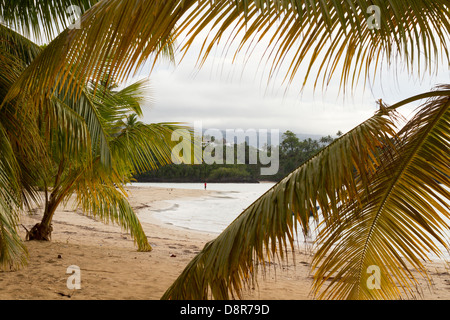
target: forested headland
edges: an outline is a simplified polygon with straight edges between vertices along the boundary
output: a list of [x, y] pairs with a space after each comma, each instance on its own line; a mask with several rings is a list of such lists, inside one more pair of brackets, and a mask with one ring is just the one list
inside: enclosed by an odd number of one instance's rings
[[[332, 142], [335, 138], [329, 135], [316, 140], [311, 138], [300, 140], [295, 133], [288, 130], [283, 133], [279, 146], [269, 146], [265, 145], [259, 150], [245, 142], [240, 144], [223, 143], [223, 159], [222, 163], [214, 163], [210, 164], [203, 162], [200, 164], [171, 164], [135, 176], [136, 182], [225, 182], [257, 183], [260, 181], [268, 181], [277, 182], [327, 145]], [[277, 173], [272, 175], [261, 175], [261, 168], [266, 166], [258, 159], [255, 164], [250, 162], [250, 153], [255, 152], [259, 155], [261, 151], [270, 154], [273, 148], [278, 148], [279, 156], [279, 164]], [[229, 152], [234, 153], [234, 161], [232, 165], [226, 162], [225, 155]], [[204, 151], [208, 144], [215, 142], [205, 137], [204, 142], [202, 146]], [[240, 147], [245, 149], [245, 157], [239, 157], [238, 152]], [[335, 135], [339, 136], [342, 134], [340, 131]]]

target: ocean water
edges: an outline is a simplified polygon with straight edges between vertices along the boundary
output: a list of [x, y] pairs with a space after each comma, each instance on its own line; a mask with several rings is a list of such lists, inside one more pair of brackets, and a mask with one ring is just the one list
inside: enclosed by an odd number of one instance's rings
[[[207, 190], [216, 191], [211, 195], [206, 195], [203, 197], [187, 199], [180, 199], [165, 201], [171, 205], [168, 208], [160, 210], [152, 210], [152, 216], [164, 223], [183, 228], [204, 232], [215, 233], [219, 234], [246, 208], [274, 185], [274, 183], [261, 183], [257, 184], [239, 183], [207, 183]], [[193, 189], [204, 190], [204, 183], [134, 183], [131, 185], [140, 186], [146, 186], [168, 188]]]

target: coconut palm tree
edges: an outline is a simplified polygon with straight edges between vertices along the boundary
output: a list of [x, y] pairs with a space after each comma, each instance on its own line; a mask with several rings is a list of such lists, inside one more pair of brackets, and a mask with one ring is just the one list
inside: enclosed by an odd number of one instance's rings
[[[137, 217], [126, 199], [124, 185], [130, 182], [130, 178], [135, 174], [151, 170], [171, 162], [171, 135], [174, 130], [184, 128], [178, 125], [168, 123], [147, 125], [137, 120], [138, 115], [142, 116], [141, 103], [145, 96], [146, 82], [140, 81], [117, 92], [111, 87], [99, 86], [95, 95], [92, 87], [83, 94], [84, 99], [60, 101], [68, 106], [78, 103], [77, 114], [83, 115], [82, 102], [89, 104], [96, 113], [100, 127], [100, 134], [106, 142], [96, 139], [93, 133], [90, 143], [91, 154], [83, 153], [73, 156], [73, 151], [67, 142], [72, 140], [66, 136], [65, 128], [57, 127], [49, 132], [42, 131], [42, 135], [49, 135], [48, 147], [51, 159], [49, 168], [41, 169], [42, 184], [45, 192], [45, 203], [42, 221], [34, 226], [27, 234], [27, 240], [50, 240], [52, 228], [51, 221], [58, 206], [75, 194], [77, 198], [76, 203], [83, 209], [85, 214], [90, 214], [106, 222], [110, 221], [115, 222], [130, 231], [137, 244], [140, 251], [147, 251], [151, 249]], [[100, 159], [106, 143], [107, 155], [109, 165], [105, 166]], [[43, 128], [50, 127], [46, 119], [41, 119], [39, 125]]]
[[[0, 126], [1, 144], [0, 169], [1, 173], [0, 190], [0, 267], [15, 267], [26, 263], [26, 248], [17, 233], [19, 217], [19, 213], [28, 207], [30, 203], [39, 198], [35, 184], [39, 174], [39, 168], [34, 166], [36, 159], [43, 159], [44, 147], [40, 139], [36, 139], [39, 135], [39, 129], [36, 125], [35, 116], [26, 110], [26, 103], [19, 108], [14, 104], [5, 104], [0, 110]], [[9, 89], [19, 76], [41, 51], [35, 44], [9, 29], [1, 25], [0, 30], [1, 37], [0, 46], [0, 63], [1, 67], [0, 86], [0, 101], [5, 97]]]
[[[442, 231], [448, 228], [448, 188], [449, 87], [441, 86], [430, 92], [415, 96], [391, 106], [380, 103], [380, 111], [357, 127], [343, 135], [290, 174], [244, 211], [218, 238], [211, 242], [195, 257], [165, 294], [163, 298], [209, 298], [225, 299], [240, 295], [245, 285], [256, 279], [256, 272], [266, 258], [285, 257], [284, 250], [292, 247], [297, 226], [305, 233], [310, 232], [309, 211], [320, 222], [319, 245], [314, 260], [314, 292], [321, 298], [398, 298], [402, 290], [412, 294], [409, 265], [427, 276], [420, 259], [429, 257], [428, 252], [440, 253], [434, 242], [447, 246]], [[324, 87], [339, 74], [343, 91], [375, 75], [382, 65], [405, 66], [410, 74], [417, 77], [428, 71], [434, 72], [438, 66], [437, 61], [450, 61], [448, 46], [450, 27], [450, 14], [447, 1], [416, 0], [412, 1], [380, 1], [376, 0], [340, 1], [283, 1], [169, 0], [164, 2], [148, 0], [98, 1], [77, 1], [83, 10], [92, 5], [80, 19], [80, 29], [64, 29], [26, 69], [6, 93], [2, 105], [32, 101], [32, 108], [40, 108], [43, 98], [50, 98], [62, 88], [69, 88], [66, 94], [75, 99], [82, 95], [85, 82], [92, 81], [96, 89], [105, 78], [104, 63], [110, 62], [109, 76], [117, 82], [125, 79], [152, 57], [159, 56], [167, 45], [187, 34], [186, 40], [181, 48], [182, 53], [189, 50], [202, 31], [208, 31], [199, 59], [200, 66], [217, 43], [225, 37], [227, 44], [238, 43], [236, 54], [247, 52], [263, 38], [270, 39], [266, 54], [271, 76], [287, 63], [286, 81], [290, 84], [304, 65], [303, 84], [312, 80], [315, 85]], [[17, 1], [23, 10], [0, 0], [0, 11], [5, 22], [18, 30], [40, 33], [38, 27], [42, 20], [47, 35], [52, 35], [52, 19], [65, 26], [64, 10], [69, 1], [31, 3], [27, 1]], [[428, 98], [412, 120], [402, 127], [398, 127], [395, 110], [406, 104]], [[368, 290], [364, 277], [367, 267], [377, 265], [382, 273], [380, 290]], [[332, 278], [331, 283], [325, 287], [325, 281]], [[368, 23], [374, 17], [377, 24]]]
[[[137, 121], [137, 117], [143, 115], [141, 108], [148, 85], [145, 81], [140, 81], [116, 92], [110, 79], [107, 87], [103, 82], [94, 86], [90, 82], [83, 85], [77, 98], [67, 94], [70, 85], [61, 85], [52, 96], [38, 98], [39, 102], [37, 108], [30, 94], [8, 102], [5, 97], [23, 72], [42, 54], [44, 49], [4, 25], [0, 25], [1, 95], [1, 135], [3, 151], [0, 164], [2, 171], [0, 209], [0, 267], [17, 267], [26, 263], [26, 249], [17, 233], [20, 212], [30, 208], [30, 204], [41, 201], [39, 188], [43, 189], [45, 203], [42, 221], [27, 232], [27, 240], [49, 240], [52, 232], [51, 221], [58, 206], [76, 193], [76, 202], [85, 214], [89, 214], [106, 222], [116, 223], [130, 232], [140, 251], [150, 251], [151, 247], [137, 217], [127, 200], [124, 187], [133, 175], [171, 162], [172, 132], [178, 129], [186, 130], [185, 126], [169, 123], [147, 124]], [[102, 67], [107, 71], [110, 67], [106, 60]], [[171, 50], [165, 49], [169, 55]]]

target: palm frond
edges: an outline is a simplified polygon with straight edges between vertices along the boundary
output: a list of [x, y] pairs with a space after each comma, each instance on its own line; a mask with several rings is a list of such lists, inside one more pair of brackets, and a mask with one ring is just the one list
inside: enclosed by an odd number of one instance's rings
[[120, 107], [122, 119], [124, 114], [133, 113], [140, 117], [144, 116], [141, 107], [141, 106], [152, 101], [149, 95], [150, 83], [148, 79], [145, 78], [135, 82], [117, 91], [106, 88], [101, 88], [100, 84], [98, 91], [100, 93], [95, 96], [100, 99], [99, 107], [104, 106], [101, 111], [109, 108], [112, 104], [117, 111]]
[[99, 106], [94, 100], [88, 89], [83, 89], [81, 93], [77, 99], [65, 94], [70, 88], [65, 88], [63, 92], [56, 93], [51, 99], [53, 108], [53, 112], [58, 112], [63, 115], [72, 115], [73, 120], [77, 119], [82, 121], [73, 123], [69, 126], [64, 124], [68, 121], [53, 121], [52, 123], [57, 126], [62, 135], [66, 137], [65, 145], [72, 144], [78, 144], [78, 148], [66, 153], [67, 155], [75, 157], [77, 152], [92, 157], [100, 156], [101, 163], [106, 167], [111, 167], [111, 153], [108, 141], [109, 137], [107, 130], [107, 122], [99, 111]]
[[15, 269], [24, 265], [27, 263], [28, 255], [27, 249], [17, 232], [19, 219], [17, 211], [13, 212], [14, 209], [3, 203], [2, 199], [0, 199], [0, 270]]
[[[5, 103], [0, 110], [0, 124], [4, 136], [2, 142], [2, 146], [8, 146], [11, 148], [10, 152], [3, 150], [6, 154], [13, 155], [10, 159], [10, 165], [14, 164], [15, 168], [14, 172], [8, 171], [5, 166], [2, 172], [16, 182], [21, 194], [19, 203], [26, 205], [38, 198], [34, 183], [38, 170], [31, 164], [34, 159], [41, 158], [45, 152], [43, 143], [39, 138], [39, 129], [36, 124], [35, 119], [36, 113], [29, 110], [33, 110], [26, 102], [21, 104], [15, 103]], [[10, 29], [0, 24], [0, 68], [2, 71], [0, 74], [0, 101], [3, 101], [7, 93], [20, 75], [40, 52], [40, 48], [32, 42]], [[6, 191], [9, 189], [6, 185], [2, 184]]]
[[[238, 45], [234, 53], [235, 58], [248, 45], [247, 55], [265, 38], [270, 41], [266, 53], [267, 63], [270, 67], [269, 78], [281, 69], [284, 63], [287, 67], [285, 78], [290, 84], [296, 75], [301, 70], [304, 75], [303, 86], [312, 75], [316, 85], [322, 80], [321, 85], [326, 86], [334, 76], [337, 70], [342, 70], [340, 79], [343, 89], [350, 81], [353, 88], [360, 78], [367, 79], [372, 69], [376, 71], [380, 60], [385, 59], [388, 66], [405, 65], [412, 72], [420, 73], [424, 70], [437, 71], [437, 65], [433, 62], [439, 60], [438, 55], [450, 62], [449, 50], [450, 10], [444, 1], [415, 1], [411, 2], [397, 1], [362, 1], [353, 2], [347, 1], [235, 1], [216, 1], [212, 4], [200, 2], [180, 24], [176, 32], [176, 36], [186, 33], [188, 37], [182, 49], [186, 52], [203, 30], [209, 31], [208, 36], [203, 42], [202, 51], [199, 57], [200, 65], [204, 62], [216, 44], [225, 38], [227, 49], [236, 41]], [[368, 19], [371, 15], [370, 6], [375, 5], [380, 9], [379, 29], [371, 29]]]
[[255, 279], [259, 264], [265, 265], [267, 260], [272, 261], [278, 257], [285, 258], [284, 250], [293, 249], [298, 223], [306, 235], [309, 231], [310, 214], [318, 218], [317, 205], [325, 216], [333, 216], [338, 207], [337, 198], [344, 202], [348, 199], [354, 199], [356, 187], [355, 172], [360, 172], [361, 176], [370, 176], [374, 171], [378, 163], [378, 149], [394, 132], [394, 125], [391, 119], [381, 113], [377, 114], [338, 139], [310, 159], [264, 194], [237, 217], [216, 239], [205, 245], [204, 249], [191, 261], [180, 276], [164, 294], [163, 299], [206, 299], [211, 295], [216, 299], [228, 299], [235, 296], [239, 297], [243, 288]]
[[77, 196], [77, 205], [82, 209], [84, 214], [89, 215], [105, 223], [110, 223], [117, 224], [130, 233], [138, 247], [138, 251], [149, 251], [152, 249], [143, 230], [139, 220], [131, 206], [127, 200], [125, 191], [122, 186], [123, 180], [116, 172], [104, 169], [98, 160], [87, 166], [82, 166], [70, 171], [61, 184], [61, 197], [67, 198], [75, 192]]
[[20, 238], [17, 233], [17, 228], [19, 219], [18, 214], [18, 210], [21, 205], [21, 190], [19, 168], [14, 152], [7, 134], [0, 122], [0, 146], [1, 150], [0, 155], [0, 270], [8, 268], [14, 268], [25, 264], [27, 255], [27, 251]]
[[[385, 157], [397, 154], [399, 146], [394, 142], [397, 135], [395, 128], [396, 117], [390, 117], [395, 109], [408, 103], [428, 97], [442, 96], [448, 98], [450, 92], [447, 87], [434, 92], [418, 95], [389, 107], [381, 105], [376, 115], [367, 120], [333, 142], [277, 184], [252, 204], [237, 218], [214, 240], [206, 244], [202, 251], [190, 262], [178, 278], [161, 298], [166, 299], [206, 299], [211, 296], [216, 299], [228, 299], [235, 296], [239, 297], [243, 288], [255, 280], [260, 264], [264, 268], [267, 261], [285, 257], [285, 250], [294, 250], [294, 241], [298, 224], [302, 227], [304, 235], [309, 232], [310, 215], [317, 221], [324, 220], [321, 224], [324, 230], [340, 235], [341, 226], [348, 224], [349, 230], [354, 222], [342, 213], [343, 208], [356, 208], [360, 211], [370, 209], [364, 206], [372, 190], [374, 178], [378, 175]], [[441, 174], [431, 175], [439, 181], [443, 181], [443, 173], [447, 173], [442, 161], [436, 168]], [[351, 258], [354, 252], [351, 247], [338, 247]], [[336, 270], [326, 263], [321, 263], [323, 272]], [[338, 267], [345, 263], [345, 259], [335, 259], [335, 263]], [[448, 135], [443, 128], [444, 124], [440, 123], [439, 127], [448, 141]], [[321, 274], [317, 274], [317, 282], [323, 284]], [[362, 226], [367, 220], [360, 218]], [[442, 155], [438, 161], [447, 160]], [[352, 241], [358, 235], [355, 231]], [[441, 187], [438, 192], [444, 192]], [[443, 226], [439, 220], [439, 227]], [[335, 282], [339, 283], [339, 276]], [[404, 200], [403, 205], [408, 206]], [[323, 253], [323, 248], [318, 254]]]
[[[96, 84], [105, 80], [105, 74], [111, 77], [106, 79], [107, 83], [111, 83], [112, 79], [120, 83], [147, 61], [150, 56], [163, 56], [168, 53], [172, 52], [173, 37], [172, 32], [174, 25], [184, 11], [184, 4], [174, 1], [164, 3], [153, 1], [125, 0], [127, 1], [100, 1], [83, 15], [81, 21], [82, 29], [67, 29], [49, 44], [15, 84], [7, 98], [7, 102], [27, 92], [40, 92], [48, 96], [52, 95], [56, 89], [71, 88], [72, 92], [79, 94], [84, 84], [91, 80]], [[85, 48], [89, 48], [89, 55]]]
[[0, 96], [1, 106], [9, 90], [23, 72], [40, 53], [41, 49], [36, 44], [10, 29], [0, 24], [0, 66], [2, 71], [0, 74]]
[[0, 70], [3, 70], [0, 74], [0, 99], [2, 102], [13, 83], [18, 79], [20, 75], [25, 69], [39, 54], [41, 50], [32, 42], [8, 28], [0, 24]]
[[76, 6], [80, 11], [81, 15], [99, 0], [60, 0], [56, 1], [46, 0], [33, 1], [27, 0], [17, 0], [13, 1], [7, 0], [0, 0], [0, 21], [29, 38], [32, 36], [39, 41], [41, 40], [48, 41], [61, 32], [74, 22], [69, 20], [73, 14], [69, 9], [72, 6]]
[[[398, 133], [397, 153], [382, 156], [382, 165], [372, 180], [368, 189], [361, 190], [363, 202], [342, 207], [339, 214], [342, 219], [323, 228], [319, 234], [319, 249], [314, 258], [315, 272], [314, 292], [321, 298], [374, 299], [401, 299], [402, 294], [413, 296], [417, 281], [410, 269], [416, 269], [423, 277], [430, 280], [428, 272], [422, 261], [428, 261], [431, 253], [443, 259], [443, 252], [438, 245], [442, 245], [446, 251], [449, 247], [446, 231], [450, 229], [448, 222], [450, 217], [449, 191], [450, 181], [450, 144], [450, 99], [448, 95], [432, 99], [422, 106], [413, 119]], [[366, 270], [371, 266], [376, 266], [380, 272], [379, 289], [367, 284], [370, 273]], [[326, 288], [322, 288], [329, 278], [333, 279]]]
[[[108, 1], [102, 0], [82, 15], [81, 29], [65, 30], [53, 41], [23, 74], [7, 97], [8, 102], [25, 92], [29, 94], [37, 93], [54, 94], [55, 84], [70, 87], [78, 94], [88, 79], [98, 83], [104, 80], [106, 63], [111, 66], [108, 72], [112, 78], [120, 82], [137, 70], [152, 56], [157, 58], [186, 30], [188, 37], [183, 49], [187, 50], [202, 30], [210, 30], [210, 37], [204, 41], [201, 62], [207, 57], [216, 43], [230, 30], [236, 33], [228, 37], [228, 46], [239, 40], [237, 53], [248, 43], [258, 43], [262, 37], [269, 37], [271, 46], [267, 51], [273, 74], [289, 55], [293, 55], [285, 78], [291, 81], [302, 65], [306, 65], [305, 82], [316, 67], [316, 83], [322, 76], [322, 83], [327, 84], [339, 66], [343, 67], [341, 82], [345, 86], [350, 79], [355, 84], [363, 71], [365, 80], [372, 69], [376, 70], [381, 59], [385, 59], [391, 65], [396, 65], [400, 58], [411, 72], [431, 70], [434, 65], [433, 61], [450, 60], [448, 44], [450, 14], [446, 1], [416, 0], [412, 2], [393, 1], [385, 2], [363, 0], [352, 3], [345, 1], [322, 1], [316, 5], [310, 1], [246, 1], [172, 0], [163, 2], [152, 0], [140, 0]], [[381, 11], [380, 30], [371, 30], [367, 22], [369, 5], [378, 5]], [[243, 34], [240, 41], [236, 35]], [[270, 37], [272, 28], [275, 33]], [[306, 58], [312, 56], [309, 63]]]
[[[169, 123], [149, 124], [145, 124], [141, 122], [136, 123], [122, 127], [119, 133], [111, 142], [111, 147], [113, 151], [115, 159], [119, 162], [124, 159], [126, 163], [122, 167], [128, 175], [149, 171], [171, 163], [173, 159], [179, 156], [172, 153], [175, 142], [171, 141], [172, 134], [176, 131], [189, 132], [190, 129], [182, 125]], [[183, 139], [182, 143], [188, 148], [193, 144], [193, 140]], [[191, 138], [191, 135], [185, 138]]]

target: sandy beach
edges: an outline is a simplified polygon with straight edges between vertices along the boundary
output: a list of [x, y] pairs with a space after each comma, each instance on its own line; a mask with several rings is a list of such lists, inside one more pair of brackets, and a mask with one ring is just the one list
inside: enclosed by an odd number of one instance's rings
[[[151, 252], [138, 252], [130, 236], [118, 226], [107, 225], [85, 216], [70, 207], [60, 207], [54, 217], [52, 242], [26, 241], [29, 252], [29, 265], [19, 270], [0, 272], [0, 299], [92, 300], [107, 299], [143, 299], [148, 300], [159, 299], [188, 263], [202, 248], [207, 242], [215, 238], [218, 234], [195, 232], [163, 224], [151, 216], [151, 210], [158, 210], [168, 207], [167, 200], [200, 197], [215, 191], [174, 189], [145, 187], [129, 187], [130, 202], [136, 210], [145, 231], [153, 248]], [[295, 261], [279, 263], [265, 274], [260, 276], [259, 285], [245, 292], [244, 299], [284, 300], [311, 299], [310, 292], [312, 278], [310, 272], [311, 255], [301, 249], [296, 252]], [[443, 262], [428, 264], [433, 283], [431, 287], [422, 280], [419, 290], [422, 294], [419, 299], [450, 299], [450, 267]], [[72, 265], [79, 266], [81, 271], [81, 290], [68, 290], [66, 283], [70, 274], [66, 274], [67, 268]], [[23, 217], [22, 224], [29, 229], [40, 220], [41, 212], [37, 209], [34, 214]], [[25, 229], [21, 228], [21, 236], [25, 238]]]

